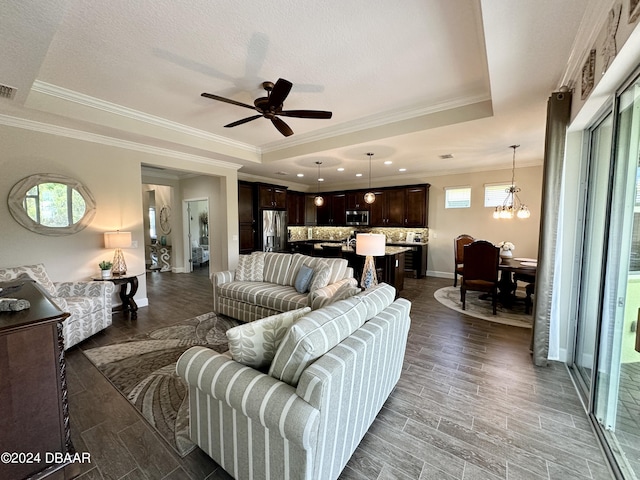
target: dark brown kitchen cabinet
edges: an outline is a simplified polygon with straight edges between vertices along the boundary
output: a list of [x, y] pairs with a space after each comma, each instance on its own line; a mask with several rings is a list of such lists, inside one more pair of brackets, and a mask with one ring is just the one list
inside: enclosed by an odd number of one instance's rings
[[370, 226], [381, 227], [427, 227], [428, 184], [415, 186], [396, 188], [389, 188], [373, 190], [376, 196], [375, 202], [370, 205]]
[[346, 193], [326, 193], [322, 195], [324, 199], [324, 205], [317, 207], [317, 224], [321, 226], [343, 226], [346, 222]]
[[258, 184], [258, 202], [259, 208], [266, 209], [286, 209], [287, 205], [286, 201], [287, 193], [286, 187], [266, 184]]
[[256, 242], [256, 211], [254, 199], [254, 191], [253, 184], [246, 182], [238, 182], [238, 205], [239, 227], [239, 252], [242, 254], [250, 253], [255, 250]]
[[405, 215], [404, 227], [423, 227], [428, 226], [428, 199], [429, 187], [425, 185], [419, 185], [406, 188]]
[[305, 226], [305, 193], [289, 191], [287, 194], [287, 222], [288, 226]]
[[316, 195], [307, 194], [304, 196], [305, 218], [305, 226], [317, 226], [317, 208], [314, 201]]
[[49, 298], [41, 287], [33, 281], [28, 280], [2, 284], [4, 296], [28, 300], [31, 308], [16, 312], [0, 312], [0, 447], [3, 452], [16, 452], [22, 457], [16, 457], [15, 461], [0, 463], [0, 479], [45, 478], [67, 479], [79, 475], [79, 463], [69, 462], [75, 452], [70, 437], [66, 377], [62, 323], [69, 315], [60, 310]]
[[370, 226], [385, 227], [403, 227], [405, 218], [405, 188], [400, 189], [386, 189], [374, 190], [376, 197], [374, 202], [370, 206]]
[[369, 205], [364, 200], [364, 195], [367, 191], [362, 190], [358, 191], [347, 192], [346, 197], [347, 209], [348, 211], [369, 210]]

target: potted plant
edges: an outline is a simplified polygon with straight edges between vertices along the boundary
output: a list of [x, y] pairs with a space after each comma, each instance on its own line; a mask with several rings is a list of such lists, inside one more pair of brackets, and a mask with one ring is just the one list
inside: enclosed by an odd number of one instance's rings
[[516, 249], [513, 243], [507, 241], [503, 241], [498, 244], [498, 246], [500, 249], [500, 257], [505, 258], [512, 258], [512, 251]]
[[101, 268], [102, 278], [107, 278], [111, 277], [111, 269], [113, 264], [109, 261], [100, 261], [99, 265], [100, 270]]

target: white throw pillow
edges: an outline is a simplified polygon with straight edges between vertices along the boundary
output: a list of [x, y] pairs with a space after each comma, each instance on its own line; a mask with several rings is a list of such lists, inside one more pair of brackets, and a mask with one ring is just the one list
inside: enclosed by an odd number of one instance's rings
[[233, 359], [237, 362], [258, 369], [264, 369], [270, 365], [281, 342], [291, 325], [299, 318], [312, 310], [308, 307], [281, 313], [229, 329], [226, 333], [229, 344], [229, 350]]
[[235, 271], [235, 280], [240, 281], [256, 281], [261, 282], [263, 281], [264, 261], [264, 252], [255, 252], [251, 255], [240, 255], [238, 265]]

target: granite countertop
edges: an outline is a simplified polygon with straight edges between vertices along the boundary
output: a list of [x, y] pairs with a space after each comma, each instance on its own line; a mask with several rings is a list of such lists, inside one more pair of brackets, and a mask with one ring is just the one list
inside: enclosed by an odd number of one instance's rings
[[[342, 253], [355, 253], [355, 249], [353, 247], [347, 246], [341, 243], [328, 241], [328, 242], [318, 243], [314, 245], [314, 250], [322, 250], [323, 245], [329, 246], [333, 246], [342, 245]], [[411, 250], [409, 246], [395, 246], [387, 245], [385, 248], [385, 255], [393, 255], [397, 254]]]

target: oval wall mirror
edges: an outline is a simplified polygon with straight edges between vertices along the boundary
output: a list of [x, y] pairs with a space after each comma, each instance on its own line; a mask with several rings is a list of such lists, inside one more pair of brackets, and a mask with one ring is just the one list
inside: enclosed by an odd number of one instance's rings
[[25, 228], [38, 234], [59, 236], [77, 233], [86, 227], [94, 217], [96, 207], [94, 198], [88, 189], [78, 181], [72, 178], [55, 174], [37, 174], [25, 178], [14, 185], [9, 194], [8, 201], [9, 210], [16, 221]]

